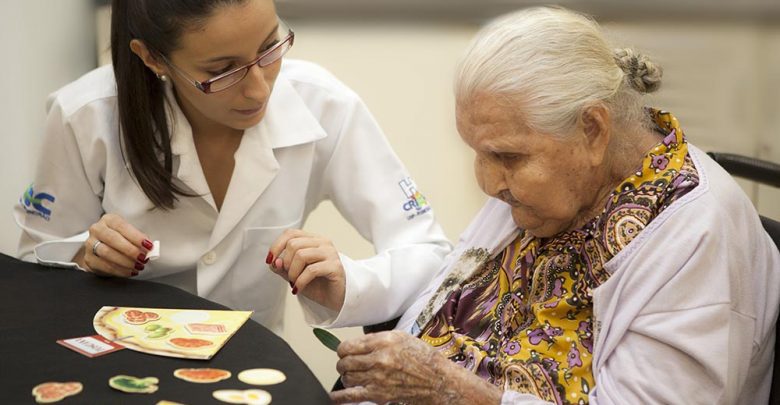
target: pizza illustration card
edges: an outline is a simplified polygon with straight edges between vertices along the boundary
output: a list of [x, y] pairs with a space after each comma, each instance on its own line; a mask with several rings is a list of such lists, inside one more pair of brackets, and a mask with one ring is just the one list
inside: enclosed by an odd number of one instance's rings
[[206, 360], [212, 358], [247, 320], [252, 311], [226, 311], [122, 307], [104, 306], [95, 315], [93, 322], [95, 330], [102, 336], [132, 350], [155, 355]]

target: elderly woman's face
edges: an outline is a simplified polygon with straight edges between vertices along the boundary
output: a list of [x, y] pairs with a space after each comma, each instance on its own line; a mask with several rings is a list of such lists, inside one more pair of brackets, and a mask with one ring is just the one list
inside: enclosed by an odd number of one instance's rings
[[457, 106], [457, 127], [462, 138], [476, 153], [474, 165], [477, 181], [484, 192], [511, 205], [513, 218], [518, 227], [525, 229], [537, 237], [547, 237], [571, 229], [575, 224], [582, 212], [593, 205], [597, 188], [593, 183], [593, 164], [585, 137], [578, 133], [565, 138], [552, 135], [535, 133], [527, 129], [516, 109], [497, 103], [494, 97], [479, 96]]

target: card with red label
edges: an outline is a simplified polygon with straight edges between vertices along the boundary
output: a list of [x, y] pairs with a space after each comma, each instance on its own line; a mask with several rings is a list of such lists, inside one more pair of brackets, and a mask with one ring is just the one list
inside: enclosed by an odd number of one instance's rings
[[94, 335], [92, 336], [88, 336], [57, 340], [57, 343], [86, 356], [91, 358], [100, 356], [126, 348], [115, 342], [113, 342], [99, 335]]

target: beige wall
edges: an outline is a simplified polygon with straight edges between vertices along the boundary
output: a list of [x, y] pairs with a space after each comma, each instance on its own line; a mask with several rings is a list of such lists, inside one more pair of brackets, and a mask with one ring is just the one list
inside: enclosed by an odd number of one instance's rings
[[[769, 160], [780, 164], [780, 27], [772, 30], [767, 30], [761, 38], [764, 48], [760, 51], [761, 59], [760, 63], [762, 75], [765, 79], [760, 87], [759, 92], [762, 103], [760, 107], [760, 133], [758, 153], [758, 157]], [[763, 185], [758, 187], [758, 197], [756, 201], [762, 213], [772, 218], [780, 220], [780, 189]]]
[[13, 255], [19, 238], [19, 232], [11, 213], [12, 208], [32, 180], [45, 117], [45, 98], [50, 92], [75, 79], [95, 66], [96, 60], [94, 47], [90, 45], [95, 42], [93, 0], [0, 0], [0, 58], [2, 69], [0, 78], [0, 185], [0, 252]]

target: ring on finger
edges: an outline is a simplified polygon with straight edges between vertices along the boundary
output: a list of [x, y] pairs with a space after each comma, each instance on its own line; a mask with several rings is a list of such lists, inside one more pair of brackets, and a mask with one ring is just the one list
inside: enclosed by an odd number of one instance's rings
[[92, 252], [94, 256], [99, 257], [100, 257], [97, 251], [98, 247], [103, 243], [99, 240], [95, 240], [97, 241], [92, 245]]

